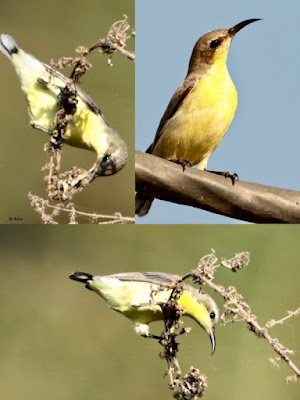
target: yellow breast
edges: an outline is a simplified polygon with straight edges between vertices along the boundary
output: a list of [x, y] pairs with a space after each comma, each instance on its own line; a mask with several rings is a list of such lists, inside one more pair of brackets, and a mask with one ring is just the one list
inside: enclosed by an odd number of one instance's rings
[[163, 158], [172, 159], [184, 158], [190, 161], [192, 165], [199, 164], [200, 169], [206, 168], [208, 158], [219, 144], [226, 132], [235, 114], [237, 103], [237, 94], [236, 90], [225, 65], [218, 66], [216, 63], [204, 76], [202, 76], [171, 119], [167, 122], [162, 131], [162, 134], [154, 150], [154, 154]]

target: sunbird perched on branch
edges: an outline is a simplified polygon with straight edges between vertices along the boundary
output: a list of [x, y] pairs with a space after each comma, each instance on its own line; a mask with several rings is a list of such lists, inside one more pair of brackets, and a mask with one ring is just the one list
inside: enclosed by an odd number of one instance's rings
[[[97, 159], [94, 167], [90, 170], [91, 174], [90, 183], [95, 177], [102, 176], [113, 175], [123, 168], [127, 160], [127, 146], [117, 132], [107, 124], [100, 110], [94, 101], [82, 90], [78, 86], [74, 84], [74, 89], [77, 101], [75, 113], [72, 120], [68, 123], [64, 136], [64, 142], [69, 145], [97, 152]], [[70, 80], [60, 73], [54, 70], [49, 66], [41, 62], [31, 55], [19, 48], [15, 40], [9, 34], [2, 34], [0, 37], [0, 49], [11, 61], [15, 69], [21, 83], [21, 88], [25, 95], [29, 108], [30, 122], [33, 127], [48, 133], [51, 135], [54, 128], [54, 120], [58, 107], [58, 99], [62, 89], [68, 84], [70, 84]]]
[[[190, 59], [188, 71], [186, 78], [173, 95], [159, 125], [153, 142], [146, 152], [168, 160], [174, 161], [181, 164], [191, 166], [198, 165], [199, 170], [206, 170], [208, 160], [221, 141], [233, 119], [237, 105], [237, 92], [228, 72], [226, 62], [229, 49], [232, 40], [236, 33], [249, 24], [260, 19], [248, 19], [228, 29], [218, 29], [205, 34], [196, 42]], [[137, 193], [135, 213], [139, 216], [143, 216], [148, 213], [154, 198]], [[233, 184], [237, 176], [236, 174], [231, 175], [227, 172], [209, 171], [232, 178]]]
[[[149, 323], [154, 321], [163, 320], [164, 318], [162, 307], [169, 299], [172, 289], [164, 290], [160, 290], [153, 294], [154, 303], [154, 307], [150, 306], [152, 291], [157, 289], [162, 285], [170, 286], [176, 282], [176, 276], [167, 273], [155, 272], [135, 272], [121, 273], [103, 276], [94, 276], [88, 273], [80, 272], [75, 272], [70, 275], [70, 279], [84, 283], [86, 287], [101, 296], [107, 303], [109, 307], [119, 312], [130, 319], [137, 334], [147, 338], [162, 339], [149, 333]], [[183, 314], [192, 318], [206, 331], [210, 338], [212, 346], [212, 354], [215, 350], [215, 339], [214, 330], [219, 318], [219, 310], [214, 300], [207, 294], [183, 282], [184, 288], [177, 304], [182, 308]]]

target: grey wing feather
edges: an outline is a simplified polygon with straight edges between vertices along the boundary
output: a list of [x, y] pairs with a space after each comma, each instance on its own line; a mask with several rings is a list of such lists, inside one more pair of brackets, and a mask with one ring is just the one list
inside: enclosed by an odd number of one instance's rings
[[200, 76], [191, 74], [186, 77], [186, 78], [178, 88], [173, 95], [163, 116], [158, 127], [153, 143], [149, 147], [146, 151], [148, 153], [152, 153], [162, 133], [162, 130], [167, 121], [173, 117], [184, 100], [192, 90], [198, 81]]
[[[78, 95], [94, 113], [100, 115], [104, 119], [103, 115], [101, 111], [97, 105], [88, 94], [84, 92], [81, 88], [76, 85], [75, 84], [76, 91]], [[49, 66], [47, 64], [43, 64], [46, 70], [54, 76], [66, 83], [70, 83], [70, 79], [65, 76], [58, 71], [54, 70]]]
[[114, 277], [120, 280], [121, 281], [129, 281], [144, 282], [151, 283], [156, 285], [165, 284], [169, 285], [175, 282], [176, 280], [176, 276], [172, 274], [167, 273], [155, 272], [130, 272], [126, 273], [121, 273], [110, 275], [108, 276], [113, 277]]

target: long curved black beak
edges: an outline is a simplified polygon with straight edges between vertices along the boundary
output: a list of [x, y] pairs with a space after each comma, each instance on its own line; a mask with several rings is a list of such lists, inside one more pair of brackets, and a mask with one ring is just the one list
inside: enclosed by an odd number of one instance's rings
[[249, 24], [254, 22], [257, 21], [262, 20], [260, 19], [249, 19], [244, 21], [243, 21], [239, 23], [233, 27], [228, 30], [228, 35], [232, 37], [243, 28]]
[[214, 331], [214, 329], [212, 329], [212, 331], [210, 333], [210, 337], [212, 348], [212, 355], [214, 354], [216, 346], [216, 341]]

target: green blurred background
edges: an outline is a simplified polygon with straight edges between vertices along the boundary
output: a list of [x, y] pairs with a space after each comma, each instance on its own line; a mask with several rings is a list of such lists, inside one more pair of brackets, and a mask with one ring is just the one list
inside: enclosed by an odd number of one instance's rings
[[[63, 56], [74, 56], [77, 45], [91, 45], [107, 34], [109, 28], [115, 21], [123, 19], [123, 14], [128, 15], [128, 23], [134, 28], [134, 0], [106, 0], [64, 1], [54, 0], [50, 2], [45, 0], [20, 2], [16, 0], [2, 2], [0, 17], [0, 33], [4, 32], [12, 35], [23, 49], [32, 54], [45, 63], [49, 63], [50, 59], [56, 60]], [[1, 52], [0, 57], [0, 121], [1, 125], [0, 146], [0, 164], [2, 191], [0, 206], [0, 223], [10, 223], [9, 217], [22, 219], [21, 223], [41, 223], [40, 218], [31, 207], [27, 196], [29, 192], [44, 197], [46, 196], [42, 178], [44, 174], [40, 169], [48, 159], [48, 155], [43, 152], [43, 146], [48, 140], [47, 135], [30, 127], [27, 112], [27, 105], [14, 70], [8, 59]], [[81, 86], [98, 104], [108, 123], [116, 129], [126, 142], [129, 148], [129, 160], [125, 168], [115, 176], [99, 178], [74, 197], [73, 201], [78, 209], [84, 212], [109, 214], [118, 211], [125, 215], [134, 215], [133, 205], [134, 199], [134, 63], [119, 54], [113, 57], [114, 68], [107, 67], [107, 56], [95, 52], [89, 57], [94, 67], [82, 79]], [[64, 146], [62, 170], [66, 170], [75, 165], [89, 169], [95, 161], [95, 153]], [[134, 50], [134, 38], [128, 41], [128, 50]], [[62, 224], [68, 219], [59, 219]]]
[[[295, 310], [299, 305], [299, 271], [300, 249], [299, 244], [300, 226], [130, 226], [103, 226], [59, 227], [4, 226], [0, 227], [2, 256], [0, 301], [1, 311], [0, 348], [0, 375], [1, 397], [8, 400], [27, 399], [33, 400], [130, 399], [172, 399], [167, 378], [163, 378], [165, 363], [157, 356], [161, 349], [157, 342], [138, 337], [123, 316], [107, 308], [103, 300], [80, 284], [68, 279], [68, 275], [77, 269], [99, 275], [125, 271], [162, 271], [183, 274], [196, 266], [200, 258], [215, 248], [217, 257], [232, 257], [236, 252], [250, 251], [251, 263], [247, 268], [234, 274], [226, 269], [217, 271], [216, 282], [237, 287], [258, 317], [259, 323], [264, 324], [267, 320], [283, 318], [287, 310]], [[180, 338], [179, 358], [184, 373], [191, 364], [208, 375], [209, 386], [205, 399], [247, 400], [251, 399], [299, 399], [299, 388], [297, 384], [284, 384], [284, 378], [292, 373], [283, 362], [279, 368], [272, 367], [267, 358], [275, 355], [267, 342], [256, 338], [242, 323], [216, 327], [217, 346], [215, 355], [211, 357], [210, 342], [205, 332], [190, 319], [185, 319], [185, 326], [192, 326], [189, 336]], [[297, 351], [293, 359], [299, 366], [299, 318], [292, 318], [282, 325], [274, 328], [269, 332], [288, 347]], [[159, 322], [152, 325], [152, 332], [160, 333], [163, 323]], [[216, 299], [222, 311], [222, 300], [218, 295], [207, 290]]]

